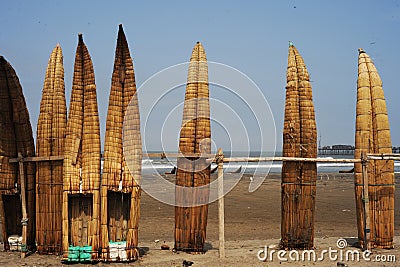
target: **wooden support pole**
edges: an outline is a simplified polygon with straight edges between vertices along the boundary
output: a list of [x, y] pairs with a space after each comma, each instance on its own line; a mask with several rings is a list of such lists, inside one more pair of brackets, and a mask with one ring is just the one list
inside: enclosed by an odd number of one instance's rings
[[218, 172], [218, 198], [219, 196], [218, 205], [219, 227], [219, 258], [221, 259], [225, 258], [225, 247], [224, 226], [224, 191], [223, 164], [223, 159], [224, 157], [223, 152], [221, 148], [220, 149], [219, 147], [217, 156]]
[[21, 153], [18, 153], [19, 165], [19, 171], [20, 181], [21, 191], [20, 196], [21, 194], [22, 215], [22, 221], [21, 219], [22, 227], [22, 235], [21, 254], [21, 258], [25, 258], [27, 250], [27, 236], [28, 216], [26, 206], [26, 196], [25, 177], [24, 172], [23, 157]]
[[392, 154], [367, 154], [366, 156], [368, 160], [391, 160], [400, 161], [400, 154], [396, 154], [390, 153]]
[[369, 251], [370, 247], [370, 227], [369, 206], [369, 195], [368, 188], [369, 184], [368, 177], [368, 159], [364, 151], [361, 156], [362, 164], [362, 169], [363, 189], [363, 193], [364, 215], [364, 249]]

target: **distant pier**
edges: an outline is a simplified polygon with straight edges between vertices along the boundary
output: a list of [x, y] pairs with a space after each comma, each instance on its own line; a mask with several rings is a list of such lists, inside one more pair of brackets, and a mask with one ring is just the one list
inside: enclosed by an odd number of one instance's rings
[[[354, 155], [354, 153], [355, 147], [351, 145], [334, 145], [330, 146], [326, 146], [318, 148], [318, 155]], [[392, 153], [400, 153], [400, 147], [392, 147]]]
[[321, 155], [354, 155], [354, 153], [355, 147], [351, 145], [333, 145], [331, 146], [325, 146], [321, 148], [321, 146], [318, 150], [318, 154]]

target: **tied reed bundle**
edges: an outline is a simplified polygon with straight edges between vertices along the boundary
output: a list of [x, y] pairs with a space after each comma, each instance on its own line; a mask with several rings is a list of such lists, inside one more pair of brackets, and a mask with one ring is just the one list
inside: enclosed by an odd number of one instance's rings
[[[127, 258], [122, 260], [135, 260], [139, 257], [138, 244], [138, 226], [140, 214], [140, 190], [142, 151], [140, 129], [140, 120], [133, 63], [122, 25], [119, 25], [118, 35], [109, 101], [104, 149], [104, 162], [102, 182], [101, 199], [102, 210], [101, 219], [101, 236], [102, 260], [116, 260], [110, 258], [109, 247], [109, 241], [126, 241], [126, 248]], [[129, 137], [129, 143], [127, 149], [127, 156], [131, 163], [130, 165], [134, 169], [128, 169], [123, 151], [123, 124], [125, 115], [127, 115], [126, 121], [129, 125], [125, 138]], [[129, 113], [127, 110], [130, 104]]]
[[[64, 73], [62, 49], [58, 43], [51, 53], [46, 72], [46, 76], [44, 82], [37, 129], [37, 157], [56, 156], [64, 156], [64, 143], [67, 114], [65, 94]], [[63, 161], [43, 161], [37, 163], [36, 200], [37, 198], [36, 213], [36, 223], [37, 251], [42, 254], [58, 254], [62, 252], [62, 209], [59, 208], [62, 206]]]
[[[354, 158], [359, 159], [363, 153], [392, 153], [392, 148], [389, 123], [385, 99], [381, 79], [370, 57], [361, 49], [359, 49], [358, 66], [357, 94], [356, 117], [355, 150]], [[368, 172], [369, 182], [368, 186], [370, 223], [370, 243], [371, 247], [385, 248], [393, 248], [394, 224], [394, 162], [391, 160], [370, 160], [368, 163]], [[364, 247], [365, 229], [365, 214], [363, 202], [363, 190], [362, 167], [361, 163], [355, 163], [355, 186], [356, 208], [359, 244]]]
[[[210, 142], [211, 135], [210, 122], [209, 91], [208, 80], [208, 69], [206, 55], [203, 46], [198, 42], [193, 49], [192, 55], [190, 60], [183, 115], [182, 125], [180, 133], [179, 149], [181, 154], [207, 153], [211, 153]], [[203, 252], [204, 243], [206, 238], [206, 233], [208, 210], [208, 204], [192, 207], [175, 206], [175, 249], [190, 252]], [[204, 159], [193, 158], [188, 157], [186, 158], [178, 158], [178, 167], [176, 177], [176, 185], [184, 187], [198, 187], [210, 184], [210, 168]], [[177, 203], [189, 203], [196, 199], [206, 203], [208, 199], [208, 192], [207, 190], [188, 196], [184, 195], [178, 188], [176, 194], [176, 199]]]
[[[35, 245], [35, 177], [36, 167], [34, 162], [27, 162], [23, 163], [22, 171], [24, 175], [19, 171], [18, 164], [8, 162], [10, 158], [17, 158], [19, 153], [23, 158], [35, 156], [35, 149], [29, 115], [21, 85], [16, 73], [11, 64], [6, 61], [4, 57], [0, 56], [0, 124], [2, 128], [0, 134], [0, 230], [5, 249], [9, 249], [8, 239], [9, 235], [23, 235], [21, 219], [22, 219], [24, 210], [29, 216], [27, 223], [25, 235], [26, 241], [22, 250], [33, 249]], [[20, 199], [24, 197], [18, 192], [21, 192], [21, 179], [24, 179], [26, 206]]]
[[99, 245], [100, 197], [100, 132], [95, 80], [93, 65], [87, 48], [83, 41], [83, 37], [79, 33], [79, 40], [76, 53], [74, 69], [73, 84], [66, 131], [63, 173], [63, 207], [62, 214], [63, 220], [62, 229], [64, 258], [68, 257], [68, 249], [69, 245], [76, 246], [88, 245], [92, 247], [92, 260], [97, 259]]
[[[313, 246], [314, 232], [314, 219], [315, 203], [317, 170], [315, 162], [296, 162], [284, 161], [282, 168], [282, 199], [281, 240], [281, 247], [291, 249], [311, 249]], [[295, 46], [291, 43], [289, 46], [289, 51], [287, 73], [285, 116], [283, 134], [283, 157], [291, 157], [314, 158], [317, 156], [317, 135], [311, 86], [308, 72], [301, 56]]]

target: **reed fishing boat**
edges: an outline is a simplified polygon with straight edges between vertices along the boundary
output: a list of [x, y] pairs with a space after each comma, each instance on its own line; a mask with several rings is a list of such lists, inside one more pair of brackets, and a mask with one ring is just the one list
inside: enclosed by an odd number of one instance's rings
[[[392, 153], [392, 148], [389, 122], [383, 88], [381, 79], [374, 64], [369, 56], [361, 49], [359, 49], [358, 64], [357, 96], [356, 113], [355, 150], [354, 155], [355, 159], [360, 159], [363, 154], [371, 153], [378, 154]], [[369, 205], [370, 243], [371, 247], [384, 248], [393, 248], [394, 226], [394, 194], [395, 190], [394, 171], [394, 164], [393, 160], [368, 160], [368, 187]], [[363, 188], [362, 163], [355, 163], [355, 189], [358, 236], [360, 245], [364, 247], [366, 227]]]
[[95, 80], [93, 65], [88, 50], [80, 33], [75, 60], [72, 90], [66, 130], [63, 171], [64, 175], [63, 180], [62, 230], [63, 260], [72, 262], [77, 261], [93, 261], [98, 259], [98, 253], [100, 238], [100, 178], [101, 158], [100, 131]]
[[[62, 49], [58, 43], [51, 53], [46, 72], [46, 75], [43, 87], [39, 118], [38, 118], [36, 149], [38, 157], [64, 156], [64, 147], [65, 131], [67, 119], [67, 112], [65, 94], [64, 73]], [[63, 163], [62, 159], [54, 161], [37, 161], [36, 197], [36, 225], [37, 251], [41, 254], [58, 254], [62, 253], [62, 215]]]
[[[22, 88], [16, 73], [12, 66], [6, 60], [3, 56], [0, 56], [0, 123], [1, 127], [0, 132], [0, 242], [4, 244], [4, 250], [17, 249], [24, 252], [35, 248], [35, 177], [36, 167], [34, 162], [23, 162], [24, 158], [35, 156], [35, 150], [34, 143], [29, 115]], [[10, 159], [14, 159], [19, 158], [20, 164], [14, 162], [10, 164]]]
[[[197, 253], [204, 252], [204, 245], [206, 237], [206, 232], [208, 212], [208, 199], [209, 195], [207, 187], [210, 182], [210, 167], [205, 158], [195, 157], [193, 155], [211, 153], [211, 140], [209, 95], [208, 72], [208, 68], [206, 56], [204, 49], [201, 43], [197, 42], [193, 49], [190, 60], [188, 74], [182, 124], [180, 132], [179, 149], [183, 156], [177, 159], [176, 187], [175, 228], [175, 250]], [[188, 194], [185, 189], [190, 188], [194, 189], [197, 187], [201, 187], [206, 190], [193, 190], [191, 194]]]
[[[138, 244], [138, 226], [140, 214], [140, 189], [142, 152], [140, 128], [140, 120], [133, 63], [122, 25], [119, 25], [118, 35], [108, 108], [104, 149], [104, 162], [102, 179], [101, 202], [101, 236], [102, 260], [109, 261], [130, 261], [138, 259], [139, 255]], [[129, 138], [129, 142], [125, 142], [127, 158], [123, 152], [123, 127], [125, 115], [127, 115], [125, 129], [125, 138]], [[127, 165], [127, 159], [130, 160], [129, 169]], [[128, 105], [130, 111], [127, 113]]]
[[[282, 188], [281, 199], [282, 203], [281, 236], [281, 247], [289, 249], [309, 249], [313, 248], [314, 233], [314, 219], [316, 188], [317, 167], [315, 162], [304, 162], [284, 161], [282, 165]], [[308, 71], [304, 63], [303, 59], [294, 45], [290, 42], [289, 47], [287, 74], [286, 97], [283, 136], [283, 157], [317, 158], [317, 135], [311, 84]]]

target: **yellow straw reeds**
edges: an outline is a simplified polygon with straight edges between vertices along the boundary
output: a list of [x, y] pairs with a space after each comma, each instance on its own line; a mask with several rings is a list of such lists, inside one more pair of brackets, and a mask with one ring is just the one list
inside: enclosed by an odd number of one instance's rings
[[[356, 117], [355, 150], [354, 158], [359, 159], [363, 153], [392, 153], [392, 148], [389, 123], [385, 99], [381, 79], [370, 57], [361, 49], [359, 49], [358, 66], [357, 94]], [[394, 162], [391, 160], [370, 160], [368, 163], [368, 176], [369, 182], [368, 186], [369, 202], [370, 234], [371, 247], [386, 248], [393, 248], [394, 224]], [[355, 163], [355, 186], [356, 208], [359, 244], [364, 247], [365, 227], [365, 216], [363, 200], [363, 189], [362, 168], [361, 163]]]
[[95, 80], [93, 65], [88, 51], [81, 34], [79, 34], [79, 40], [76, 52], [73, 81], [70, 105], [66, 130], [63, 171], [64, 175], [63, 180], [63, 200], [62, 215], [63, 219], [62, 232], [64, 258], [68, 258], [68, 245], [79, 246], [87, 245], [92, 246], [92, 260], [97, 259], [99, 245], [100, 211], [100, 151], [101, 147], [100, 142], [100, 132]]
[[[181, 154], [207, 153], [211, 153], [210, 142], [211, 135], [210, 122], [209, 91], [208, 78], [208, 69], [206, 55], [203, 46], [198, 42], [193, 49], [190, 61], [188, 74], [182, 124], [180, 134], [179, 149]], [[208, 210], [208, 204], [204, 204], [198, 206], [190, 207], [175, 206], [175, 249], [190, 252], [203, 252], [206, 237], [206, 233]], [[182, 187], [192, 187], [207, 186], [210, 182], [210, 167], [204, 159], [189, 157], [184, 158], [178, 158], [176, 180], [176, 185]], [[176, 190], [176, 203], [194, 203], [198, 202], [207, 203], [208, 197], [208, 191], [194, 191], [194, 195], [188, 195], [178, 188]]]
[[[140, 190], [142, 151], [141, 143], [139, 110], [137, 97], [133, 62], [131, 58], [127, 41], [121, 24], [119, 27], [118, 35], [109, 101], [104, 149], [104, 161], [102, 181], [101, 200], [101, 236], [102, 260], [135, 260], [139, 257], [138, 244], [138, 226], [140, 214]], [[110, 256], [109, 241], [126, 241], [126, 248], [127, 258], [123, 259]], [[128, 169], [125, 157], [123, 151], [123, 126], [125, 113], [127, 115], [126, 122], [128, 125], [126, 129], [125, 137], [129, 136], [129, 141], [126, 153], [132, 169]], [[127, 111], [129, 103], [129, 113]]]
[[1, 55], [0, 58], [0, 124], [1, 126], [0, 135], [0, 229], [5, 249], [9, 249], [8, 238], [11, 235], [22, 235], [22, 224], [27, 222], [27, 229], [26, 244], [28, 249], [33, 249], [35, 245], [35, 177], [36, 167], [34, 162], [27, 162], [23, 163], [24, 178], [26, 191], [26, 209], [28, 216], [28, 221], [21, 222], [22, 217], [21, 206], [21, 178], [18, 163], [9, 163], [9, 158], [17, 158], [19, 153], [24, 157], [31, 157], [35, 156], [35, 149], [31, 126], [28, 111], [20, 82], [14, 69]]
[[[64, 155], [64, 144], [67, 115], [65, 94], [64, 73], [62, 49], [58, 43], [51, 53], [46, 72], [46, 76], [44, 82], [37, 129], [37, 145], [37, 157], [60, 156]], [[62, 252], [62, 203], [63, 161], [44, 161], [37, 163], [36, 196], [37, 203], [36, 208], [36, 225], [37, 251], [42, 254], [58, 254]]]
[[[296, 162], [284, 161], [282, 168], [282, 190], [281, 247], [286, 248], [309, 249], [313, 247], [314, 231], [314, 219], [317, 169], [316, 163], [310, 162]], [[285, 113], [283, 135], [283, 157], [292, 157], [315, 158], [317, 155], [317, 135], [311, 86], [308, 72], [301, 56], [298, 51], [292, 43], [290, 43], [288, 60], [286, 94]]]

